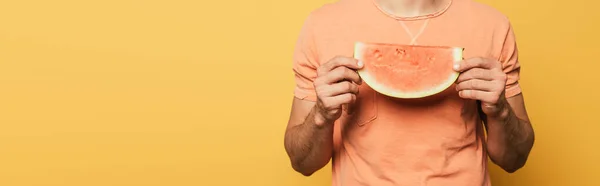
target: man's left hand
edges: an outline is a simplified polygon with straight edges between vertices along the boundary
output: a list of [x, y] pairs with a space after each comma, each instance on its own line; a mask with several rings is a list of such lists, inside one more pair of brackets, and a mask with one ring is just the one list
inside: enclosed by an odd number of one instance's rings
[[456, 88], [459, 92], [459, 96], [466, 99], [480, 100], [482, 103], [482, 110], [487, 116], [494, 117], [500, 115], [507, 102], [504, 93], [507, 79], [507, 75], [503, 72], [501, 63], [495, 60], [486, 58], [471, 58], [459, 62], [454, 65], [454, 70], [455, 70], [461, 73], [458, 78]]

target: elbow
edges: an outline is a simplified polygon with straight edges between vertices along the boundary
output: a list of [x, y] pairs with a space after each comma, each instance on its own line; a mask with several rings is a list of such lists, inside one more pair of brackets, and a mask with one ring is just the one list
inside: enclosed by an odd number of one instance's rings
[[507, 166], [502, 166], [502, 169], [508, 173], [512, 174], [513, 173], [514, 173], [520, 169], [524, 166], [524, 163], [520, 163], [520, 164], [511, 165]]
[[292, 167], [296, 172], [300, 173], [305, 176], [308, 177], [312, 175], [319, 170], [324, 167], [329, 163], [330, 159], [331, 158], [324, 158], [327, 156], [322, 156], [324, 157], [316, 158], [292, 158], [291, 165], [292, 163]]
[[315, 172], [300, 172], [303, 176], [308, 177], [309, 177]]
[[304, 176], [308, 177], [315, 173], [318, 169], [312, 168], [309, 166], [307, 166], [300, 161], [293, 161], [292, 164], [292, 168], [297, 172], [303, 175]]
[[510, 173], [511, 174], [516, 172], [525, 166], [528, 159], [529, 153], [529, 151], [526, 152], [528, 153], [524, 153], [519, 155], [511, 161], [504, 162], [501, 166], [502, 169], [508, 173]]
[[521, 168], [508, 168], [510, 169], [503, 168], [503, 171], [504, 169], [507, 173], [511, 174], [515, 172]]
[[513, 158], [506, 158], [502, 163], [498, 164], [504, 171], [511, 174], [516, 172], [525, 166], [528, 159], [529, 153], [529, 151], [526, 152], [528, 153], [524, 153], [513, 156]]
[[506, 157], [502, 158], [496, 158], [492, 157], [492, 161], [496, 164], [506, 172], [510, 174], [511, 174], [516, 172], [525, 166], [528, 159], [528, 154], [530, 153], [524, 153], [522, 154], [514, 154], [511, 156]]
[[516, 161], [509, 163], [511, 164], [506, 164], [503, 166], [500, 167], [505, 171], [510, 174], [517, 172], [519, 170], [524, 167], [527, 161], [527, 156], [521, 156], [523, 157], [519, 157]]
[[505, 162], [503, 166], [501, 166], [503, 170], [504, 170], [508, 173], [514, 173], [519, 170], [525, 166], [528, 160], [530, 153], [533, 148], [535, 141], [535, 136], [532, 129], [527, 137], [527, 140], [517, 148], [515, 154], [515, 158], [509, 158], [507, 159], [512, 159], [512, 161]]
[[294, 170], [299, 173], [306, 177], [309, 177], [317, 171], [313, 170], [305, 169], [294, 167]]

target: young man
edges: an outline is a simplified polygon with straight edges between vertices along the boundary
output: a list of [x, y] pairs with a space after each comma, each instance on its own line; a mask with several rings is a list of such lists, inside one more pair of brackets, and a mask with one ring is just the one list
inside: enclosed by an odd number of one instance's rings
[[[513, 172], [524, 166], [534, 142], [534, 133], [525, 109], [522, 93], [518, 83], [520, 67], [514, 33], [507, 18], [491, 7], [469, 0], [341, 0], [335, 3], [326, 5], [312, 12], [304, 24], [294, 53], [293, 62], [296, 84], [291, 114], [285, 136], [285, 147], [295, 170], [307, 176], [322, 168], [332, 159], [334, 186], [385, 186], [389, 185], [416, 186], [445, 186], [449, 185], [472, 186], [490, 185], [487, 164], [487, 157], [508, 172]], [[362, 82], [355, 70], [361, 68], [363, 63], [352, 58], [354, 42], [367, 42], [465, 47], [464, 60], [454, 66], [461, 73], [455, 84], [442, 93], [424, 99], [412, 100], [395, 99], [378, 93]]]

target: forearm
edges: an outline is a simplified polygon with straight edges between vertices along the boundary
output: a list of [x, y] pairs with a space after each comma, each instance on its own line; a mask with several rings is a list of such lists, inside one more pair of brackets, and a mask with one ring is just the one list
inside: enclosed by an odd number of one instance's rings
[[488, 117], [486, 120], [488, 135], [487, 142], [488, 152], [492, 161], [500, 166], [508, 172], [512, 173], [524, 166], [534, 142], [534, 133], [530, 122], [517, 117], [510, 105], [506, 104], [501, 110], [499, 115], [495, 117]]
[[285, 135], [285, 147], [292, 163], [293, 168], [304, 175], [309, 176], [326, 165], [329, 161], [331, 159], [333, 147], [333, 123], [329, 123], [325, 124], [320, 127], [315, 124], [315, 117], [317, 113], [315, 106], [310, 112], [302, 124], [294, 126], [287, 131]]

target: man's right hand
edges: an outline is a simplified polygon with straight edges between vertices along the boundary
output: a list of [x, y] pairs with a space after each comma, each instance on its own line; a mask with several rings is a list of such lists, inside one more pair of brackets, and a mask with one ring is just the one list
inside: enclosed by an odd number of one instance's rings
[[317, 77], [314, 82], [314, 84], [317, 96], [317, 102], [316, 107], [317, 111], [315, 115], [315, 123], [318, 127], [337, 119], [341, 116], [343, 105], [352, 105], [356, 99], [359, 89], [358, 85], [362, 84], [362, 81], [356, 70], [362, 68], [364, 64], [353, 58], [343, 57], [338, 56], [323, 64], [317, 69]]

